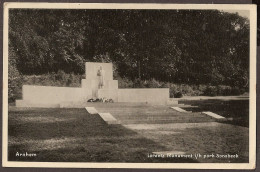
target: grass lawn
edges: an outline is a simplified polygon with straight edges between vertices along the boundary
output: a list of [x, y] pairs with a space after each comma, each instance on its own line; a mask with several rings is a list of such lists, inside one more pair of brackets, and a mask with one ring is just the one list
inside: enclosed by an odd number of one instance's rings
[[184, 152], [187, 154], [194, 154], [199, 153], [203, 155], [229, 155], [233, 155], [237, 154], [239, 158], [204, 158], [196, 159], [200, 162], [211, 163], [219, 162], [220, 163], [231, 163], [248, 162], [249, 142], [249, 129], [246, 127], [220, 123], [208, 116], [197, 112], [189, 113], [184, 113], [178, 112], [166, 106], [147, 105], [125, 106], [116, 107], [116, 104], [111, 105], [105, 104], [91, 104], [100, 112], [110, 112], [116, 119], [120, 120], [122, 125], [129, 129], [136, 132], [146, 138], [148, 138], [159, 144], [164, 145], [163, 149], [157, 147], [157, 152], [166, 151]]
[[[11, 106], [9, 107], [8, 136], [8, 157], [9, 161], [71, 162], [177, 162], [185, 163], [198, 162], [229, 162], [233, 163], [240, 162], [248, 162], [248, 137], [249, 133], [246, 127], [224, 124], [212, 121], [208, 116], [198, 113], [184, 114], [173, 110], [168, 107], [143, 105], [141, 106], [121, 105], [113, 104], [91, 104], [97, 108], [99, 112], [111, 112], [116, 118], [120, 120], [122, 125], [108, 125], [97, 115], [88, 114], [85, 109], [74, 108], [68, 109], [56, 108], [18, 108]], [[153, 152], [160, 152], [163, 151], [180, 151], [189, 154], [199, 153], [204, 155], [217, 154], [238, 154], [239, 158], [234, 159], [220, 158], [208, 158], [204, 159], [186, 158], [165, 158], [147, 157]], [[16, 156], [17, 153], [36, 153], [37, 157], [24, 157]]]
[[[184, 152], [187, 154], [201, 154], [203, 157], [196, 159], [200, 162], [209, 163], [248, 163], [249, 159], [248, 158], [249, 146], [248, 128], [215, 122], [209, 122], [205, 123], [186, 123], [164, 124], [129, 124], [124, 126], [135, 131], [144, 136], [149, 138], [158, 143], [162, 143], [168, 151], [177, 151]], [[237, 154], [239, 158], [218, 158], [216, 154], [223, 155], [233, 155]], [[216, 156], [211, 158], [204, 158], [205, 155], [212, 155]]]
[[[121, 125], [108, 125], [97, 115], [91, 115], [87, 113], [85, 109], [64, 109], [32, 108], [18, 108], [11, 106], [9, 107], [8, 122], [8, 161], [15, 161], [66, 162], [199, 162], [193, 159], [167, 158], [148, 158], [149, 153], [159, 150], [167, 150], [167, 147], [162, 143], [156, 142], [136, 132]], [[37, 157], [26, 157], [16, 156], [17, 151], [19, 153], [35, 153]]]
[[233, 120], [231, 121], [225, 121], [225, 123], [229, 123], [235, 125], [243, 126], [245, 127], [249, 127], [249, 100], [230, 100], [214, 99], [211, 99], [207, 100], [185, 100], [179, 101], [179, 103], [188, 104], [188, 105], [199, 106], [196, 108], [192, 108], [188, 107], [183, 109], [194, 111], [193, 112], [211, 111], [227, 118], [233, 118]]

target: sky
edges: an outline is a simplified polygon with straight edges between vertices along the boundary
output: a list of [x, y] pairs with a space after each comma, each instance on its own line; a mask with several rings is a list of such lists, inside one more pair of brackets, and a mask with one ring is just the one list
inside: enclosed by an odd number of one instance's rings
[[240, 16], [245, 17], [249, 19], [250, 15], [250, 12], [247, 10], [219, 10], [222, 11], [232, 13], [236, 13], [237, 12]]

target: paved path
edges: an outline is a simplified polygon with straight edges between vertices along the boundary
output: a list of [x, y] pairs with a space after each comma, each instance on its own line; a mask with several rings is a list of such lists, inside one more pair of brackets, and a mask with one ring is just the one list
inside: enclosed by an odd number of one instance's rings
[[249, 98], [249, 96], [185, 96], [181, 98], [171, 98], [174, 100], [179, 100], [177, 101], [184, 100], [208, 100], [212, 99], [225, 100], [248, 100]]
[[175, 110], [170, 108], [170, 106], [157, 106], [147, 105], [141, 106], [137, 105], [135, 106], [131, 105], [127, 106], [127, 105], [115, 107], [116, 105], [109, 106], [94, 104], [93, 105], [97, 110], [100, 113], [110, 113], [122, 124], [157, 124], [178, 123], [192, 123], [209, 122], [216, 121], [216, 119], [214, 119], [205, 114], [199, 113], [187, 113], [179, 112]]

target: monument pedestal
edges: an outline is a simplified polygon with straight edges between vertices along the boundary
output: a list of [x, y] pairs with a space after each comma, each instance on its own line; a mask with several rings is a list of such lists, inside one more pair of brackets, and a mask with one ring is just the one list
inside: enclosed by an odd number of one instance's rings
[[114, 102], [118, 102], [118, 89], [99, 89], [98, 92], [98, 98], [112, 99]]
[[[92, 94], [91, 93], [91, 98], [103, 98], [98, 95], [98, 90], [100, 90], [99, 85], [98, 87], [99, 83], [99, 80], [95, 79], [89, 80], [91, 79], [82, 79], [81, 84], [82, 82], [82, 88], [85, 88], [91, 90]], [[109, 90], [114, 90], [118, 89], [118, 81], [116, 80], [104, 80], [104, 85], [102, 89]]]

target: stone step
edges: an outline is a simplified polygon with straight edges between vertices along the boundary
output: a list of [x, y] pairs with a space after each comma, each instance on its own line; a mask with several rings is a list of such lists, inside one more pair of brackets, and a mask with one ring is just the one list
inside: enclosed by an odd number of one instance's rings
[[114, 116], [118, 116], [122, 118], [146, 118], [150, 117], [150, 118], [154, 117], [155, 118], [157, 117], [162, 119], [170, 117], [188, 117], [186, 118], [195, 117], [207, 117], [207, 116], [200, 113], [176, 113], [178, 114], [173, 113], [161, 114], [155, 114], [151, 115], [145, 114], [137, 115], [139, 114], [127, 114], [121, 115], [117, 113], [111, 112]]
[[173, 120], [178, 119], [183, 119], [200, 118], [206, 118], [210, 119], [211, 118], [205, 115], [198, 114], [194, 115], [191, 114], [187, 115], [159, 115], [155, 116], [157, 115], [150, 116], [144, 115], [129, 115], [125, 116], [113, 114], [117, 119], [121, 119], [126, 120], [130, 119], [139, 120], [162, 120], [175, 119]]
[[118, 107], [122, 108], [127, 107], [137, 107], [152, 106], [145, 103], [126, 103], [116, 102], [112, 103], [98, 102], [86, 102], [88, 101], [82, 102], [77, 102], [68, 101], [60, 103], [60, 107], [63, 108], [84, 108], [88, 106], [98, 108], [98, 107], [105, 108], [114, 108]]
[[183, 113], [172, 110], [174, 112], [168, 113], [161, 112], [157, 113], [153, 113], [153, 114], [137, 112], [138, 113], [128, 113], [112, 111], [100, 111], [99, 109], [97, 110], [101, 113], [104, 112], [108, 112], [112, 114], [117, 118], [140, 118], [157, 117], [162, 119], [170, 117], [180, 117], [178, 116], [185, 117], [198, 117], [202, 116], [207, 117], [207, 115], [203, 115], [200, 113]]
[[118, 122], [117, 119], [113, 117], [110, 113], [99, 113], [100, 117], [108, 124], [119, 124], [119, 120]]
[[176, 123], [180, 121], [209, 121], [207, 120], [211, 121], [215, 121], [217, 120], [212, 120], [212, 118], [204, 118], [200, 117], [202, 118], [167, 118], [163, 119], [153, 118], [144, 118], [138, 119], [130, 118], [126, 119], [118, 118], [117, 119], [123, 122], [126, 121], [138, 121], [142, 122], [147, 121], [171, 121], [171, 123], [174, 122], [172, 123]]
[[85, 107], [85, 108], [89, 114], [98, 114], [98, 111], [93, 107]]
[[177, 104], [179, 105], [174, 105], [174, 107], [178, 107], [187, 108], [198, 108], [198, 106], [191, 105], [183, 104]]
[[179, 107], [172, 107], [170, 108], [179, 112], [186, 113], [191, 113], [191, 111], [187, 111]]
[[162, 124], [179, 123], [197, 123], [210, 122], [214, 122], [217, 120], [210, 118], [212, 119], [204, 118], [197, 118], [192, 119], [182, 119], [170, 120], [166, 119], [162, 120], [121, 120], [117, 119], [119, 120], [121, 124]]
[[225, 117], [219, 115], [209, 111], [207, 112], [202, 112], [202, 113], [207, 115], [213, 118], [220, 119], [225, 119]]

